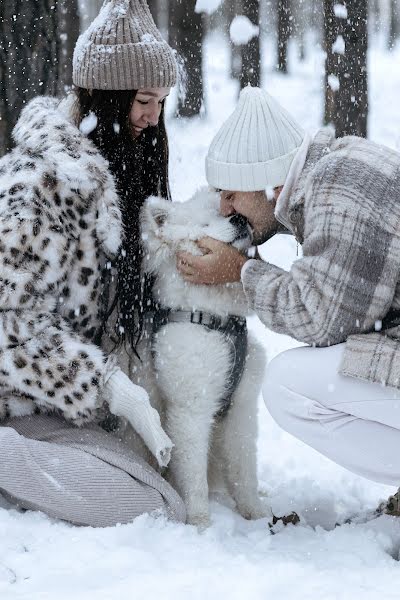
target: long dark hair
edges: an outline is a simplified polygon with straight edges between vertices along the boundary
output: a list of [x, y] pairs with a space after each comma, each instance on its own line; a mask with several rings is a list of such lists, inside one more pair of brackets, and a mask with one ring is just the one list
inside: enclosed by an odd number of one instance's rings
[[119, 195], [125, 239], [119, 255], [115, 262], [117, 274], [116, 292], [114, 298], [108, 298], [110, 270], [106, 268], [103, 274], [103, 294], [101, 311], [102, 327], [100, 334], [107, 328], [107, 323], [114, 310], [118, 310], [114, 334], [117, 345], [128, 342], [134, 351], [141, 336], [145, 313], [153, 308], [151, 292], [152, 282], [148, 276], [140, 274], [143, 254], [140, 236], [139, 211], [145, 199], [152, 194], [170, 198], [168, 179], [168, 141], [165, 126], [163, 105], [157, 127], [147, 127], [138, 138], [134, 139], [129, 116], [137, 91], [122, 91], [88, 90], [76, 88], [79, 122], [91, 112], [97, 116], [97, 126], [88, 136], [107, 160], [115, 181]]

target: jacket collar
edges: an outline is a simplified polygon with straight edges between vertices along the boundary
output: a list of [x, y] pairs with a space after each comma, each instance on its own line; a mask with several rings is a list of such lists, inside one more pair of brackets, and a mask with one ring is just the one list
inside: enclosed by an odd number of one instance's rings
[[292, 193], [296, 187], [306, 161], [307, 156], [311, 140], [309, 134], [306, 134], [302, 143], [293, 161], [288, 174], [286, 180], [275, 207], [275, 216], [278, 221], [284, 225], [287, 229], [291, 230], [290, 222], [287, 218], [289, 205]]
[[330, 128], [326, 127], [319, 130], [312, 141], [306, 136], [301, 147], [293, 162], [283, 189], [278, 199], [275, 210], [275, 215], [278, 221], [281, 223], [294, 234], [301, 244], [303, 241], [303, 214], [304, 210], [305, 194], [307, 187], [307, 181], [312, 171], [319, 160], [326, 154], [330, 152], [330, 147], [335, 138], [334, 134]]

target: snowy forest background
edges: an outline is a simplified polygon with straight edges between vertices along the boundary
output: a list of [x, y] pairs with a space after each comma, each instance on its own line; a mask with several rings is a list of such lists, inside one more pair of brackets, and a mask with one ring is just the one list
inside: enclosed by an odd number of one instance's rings
[[[394, 489], [366, 481], [339, 467], [274, 425], [260, 398], [258, 454], [260, 494], [276, 514], [295, 510], [301, 517], [301, 524], [270, 536], [266, 519], [252, 522], [243, 520], [220, 496], [212, 500], [212, 526], [201, 535], [192, 527], [168, 523], [162, 518], [144, 516], [125, 526], [103, 529], [77, 528], [33, 512], [0, 509], [0, 598], [6, 600], [107, 600], [141, 598], [148, 600], [221, 600], [266, 600], [391, 600], [399, 599], [400, 579], [399, 563], [391, 558], [392, 542], [386, 535], [369, 531], [353, 524], [334, 528], [347, 517], [374, 507]], [[167, 126], [170, 144], [170, 178], [173, 200], [185, 200], [204, 182], [204, 158], [213, 135], [235, 107], [241, 85], [260, 84], [279, 100], [312, 135], [323, 123], [333, 123], [338, 134], [356, 133], [400, 151], [400, 8], [397, 0], [225, 0], [148, 0], [162, 34], [177, 48], [186, 67], [183, 89], [174, 90], [167, 104]], [[24, 103], [39, 94], [62, 95], [71, 87], [71, 59], [76, 37], [98, 13], [100, 0], [0, 0], [0, 156], [12, 145], [10, 134]], [[261, 248], [263, 257], [288, 270], [300, 252], [291, 236], [276, 236]], [[254, 317], [248, 324], [264, 344], [269, 358], [297, 344], [292, 339], [271, 333]]]

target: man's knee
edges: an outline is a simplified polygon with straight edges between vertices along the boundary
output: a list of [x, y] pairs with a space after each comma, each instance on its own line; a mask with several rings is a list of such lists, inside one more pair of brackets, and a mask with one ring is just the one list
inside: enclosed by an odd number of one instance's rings
[[308, 413], [309, 403], [303, 393], [304, 383], [304, 373], [307, 369], [308, 356], [305, 348], [294, 348], [281, 353], [274, 357], [267, 367], [263, 387], [263, 396], [266, 407], [275, 421], [284, 429], [288, 431], [292, 430], [294, 421], [298, 418], [302, 418], [306, 417]]
[[271, 415], [278, 424], [284, 427], [285, 415], [287, 409], [286, 405], [288, 401], [286, 390], [284, 384], [286, 380], [288, 366], [288, 362], [291, 360], [289, 355], [291, 351], [287, 351], [279, 354], [270, 361], [266, 369], [263, 385], [263, 397], [266, 407]]

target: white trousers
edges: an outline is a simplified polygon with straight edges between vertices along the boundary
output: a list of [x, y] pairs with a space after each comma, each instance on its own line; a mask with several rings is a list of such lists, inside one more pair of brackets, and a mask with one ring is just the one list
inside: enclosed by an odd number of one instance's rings
[[332, 460], [353, 472], [374, 481], [400, 487], [400, 390], [339, 375], [338, 370], [344, 348], [344, 343], [327, 348], [300, 347], [286, 351], [275, 357], [268, 365], [263, 390], [264, 401], [272, 416], [282, 428]]

